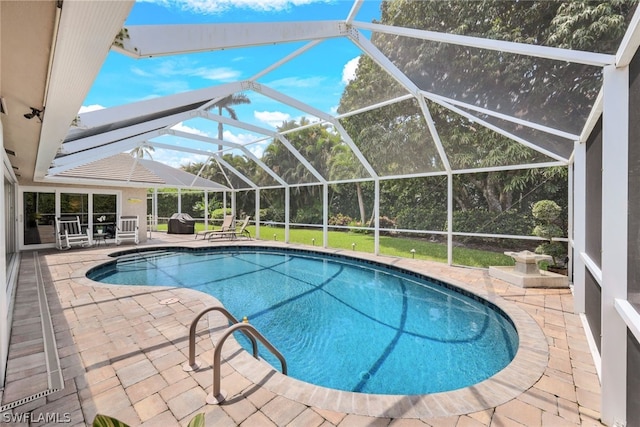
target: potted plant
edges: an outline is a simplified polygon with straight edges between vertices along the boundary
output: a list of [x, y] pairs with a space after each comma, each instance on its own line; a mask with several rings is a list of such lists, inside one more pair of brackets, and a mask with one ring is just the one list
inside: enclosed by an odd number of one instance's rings
[[566, 250], [564, 244], [552, 238], [563, 237], [563, 232], [561, 228], [558, 224], [558, 219], [562, 211], [561, 207], [552, 200], [540, 200], [533, 205], [532, 210], [532, 214], [537, 223], [533, 231], [534, 235], [545, 239], [545, 242], [539, 245], [535, 250], [536, 253], [548, 255], [552, 257], [553, 261], [552, 265], [547, 266], [547, 270], [565, 275], [567, 274], [566, 257]]

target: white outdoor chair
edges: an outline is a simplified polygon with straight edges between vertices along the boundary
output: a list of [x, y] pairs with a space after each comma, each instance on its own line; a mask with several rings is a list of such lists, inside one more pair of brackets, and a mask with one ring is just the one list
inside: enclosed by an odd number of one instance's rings
[[139, 228], [138, 221], [138, 216], [121, 216], [116, 227], [115, 242], [117, 246], [122, 242], [127, 240], [134, 241], [135, 245], [139, 243], [139, 239], [138, 232]]
[[68, 249], [74, 246], [88, 247], [92, 245], [91, 235], [88, 229], [82, 232], [79, 216], [73, 217], [65, 217], [55, 218], [56, 226], [56, 247], [61, 250]]

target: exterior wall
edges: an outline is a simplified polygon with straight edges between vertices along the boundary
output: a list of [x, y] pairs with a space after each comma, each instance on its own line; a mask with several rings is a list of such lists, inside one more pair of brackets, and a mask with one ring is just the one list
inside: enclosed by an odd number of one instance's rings
[[[147, 188], [106, 187], [79, 185], [78, 186], [59, 184], [33, 183], [35, 182], [27, 180], [25, 185], [25, 181], [21, 181], [21, 188], [30, 187], [41, 189], [46, 189], [50, 188], [53, 190], [63, 191], [67, 189], [71, 191], [83, 190], [99, 192], [118, 192], [121, 194], [118, 207], [118, 211], [120, 215], [137, 215], [139, 219], [139, 234], [140, 242], [145, 242], [147, 239], [147, 205], [146, 201], [147, 195]], [[24, 224], [20, 222], [17, 229], [18, 234], [22, 233]]]
[[146, 242], [147, 238], [147, 200], [146, 202], [147, 194], [147, 190], [143, 188], [122, 188], [121, 215], [137, 215], [139, 220], [139, 236], [140, 242]]

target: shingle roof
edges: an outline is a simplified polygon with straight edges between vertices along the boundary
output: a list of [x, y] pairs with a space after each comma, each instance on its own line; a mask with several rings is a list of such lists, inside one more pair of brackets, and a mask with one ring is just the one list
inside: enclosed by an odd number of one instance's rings
[[151, 187], [163, 186], [176, 188], [189, 187], [204, 189], [223, 190], [228, 189], [219, 184], [184, 171], [152, 160], [136, 158], [128, 154], [120, 154], [101, 159], [70, 169], [59, 174], [58, 177], [73, 178], [79, 180], [86, 179], [108, 181], [114, 184], [131, 183], [145, 184]]

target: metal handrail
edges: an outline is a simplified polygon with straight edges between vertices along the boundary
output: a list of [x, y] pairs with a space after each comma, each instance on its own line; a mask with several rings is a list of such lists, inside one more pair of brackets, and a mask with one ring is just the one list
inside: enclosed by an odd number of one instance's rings
[[[230, 312], [223, 307], [219, 306], [213, 306], [207, 308], [202, 311], [195, 317], [190, 326], [189, 337], [189, 359], [187, 363], [183, 365], [183, 371], [190, 371], [197, 370], [200, 365], [195, 358], [195, 338], [197, 323], [205, 314], [211, 311], [217, 311], [221, 313], [231, 322], [237, 325], [239, 322]], [[257, 359], [258, 357], [258, 349], [256, 339], [249, 333], [243, 332], [252, 343], [253, 357]]]
[[210, 404], [218, 404], [223, 402], [226, 397], [226, 393], [220, 389], [221, 373], [221, 355], [222, 347], [227, 338], [236, 331], [247, 331], [256, 338], [260, 340], [268, 350], [278, 358], [281, 363], [282, 374], [287, 375], [287, 365], [284, 357], [254, 326], [247, 322], [237, 323], [229, 327], [222, 335], [219, 339], [215, 347], [214, 353], [213, 370], [213, 392], [206, 397], [206, 402]]

